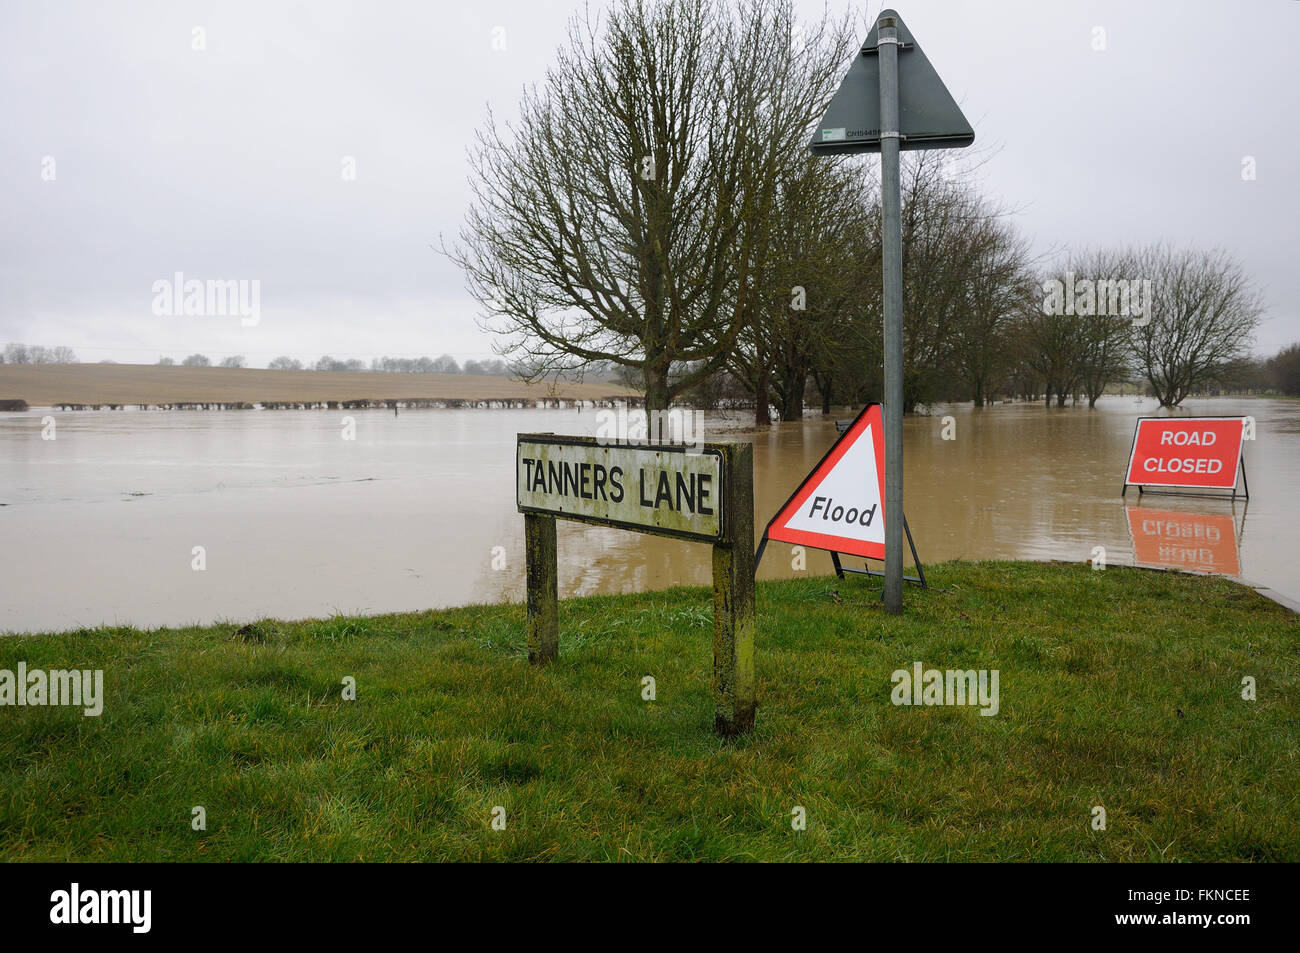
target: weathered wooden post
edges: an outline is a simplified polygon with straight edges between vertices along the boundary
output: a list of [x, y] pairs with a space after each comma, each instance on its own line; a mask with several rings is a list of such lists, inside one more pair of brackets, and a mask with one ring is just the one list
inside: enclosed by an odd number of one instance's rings
[[530, 663], [542, 665], [555, 660], [558, 654], [558, 586], [556, 521], [554, 517], [531, 513], [525, 513], [525, 542], [527, 585], [527, 637]]
[[714, 605], [714, 656], [712, 686], [715, 705], [715, 732], [725, 736], [743, 733], [753, 726], [755, 712], [754, 638], [755, 626], [752, 444], [724, 444], [726, 479], [723, 486], [723, 511], [729, 515], [727, 531], [723, 539], [713, 546], [712, 559]]
[[525, 517], [527, 592], [527, 635], [530, 664], [543, 665], [558, 658], [558, 599], [556, 518], [711, 544], [714, 599], [714, 659], [711, 683], [715, 707], [715, 731], [728, 737], [752, 728], [755, 715], [754, 634], [755, 630], [752, 444], [703, 444], [693, 448], [676, 445], [605, 445], [591, 437], [519, 434], [517, 446], [517, 507]]

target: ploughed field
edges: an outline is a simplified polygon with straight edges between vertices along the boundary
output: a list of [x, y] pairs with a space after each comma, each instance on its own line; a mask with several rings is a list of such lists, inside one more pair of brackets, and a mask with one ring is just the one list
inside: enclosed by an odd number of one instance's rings
[[547, 384], [529, 384], [507, 378], [472, 374], [421, 374], [313, 371], [275, 371], [262, 369], [111, 364], [0, 365], [0, 400], [21, 400], [32, 406], [78, 405], [121, 406], [212, 403], [314, 403], [356, 401], [419, 401], [540, 400], [544, 398], [599, 400], [635, 397], [636, 393], [614, 383], [560, 383], [554, 390]]
[[[17, 671], [101, 670], [97, 717], [74, 707], [0, 706], [0, 858], [7, 860], [549, 860], [1300, 860], [1300, 674], [1296, 653], [1300, 618], [1248, 588], [1214, 578], [1082, 565], [987, 562], [930, 566], [931, 591], [909, 589], [904, 616], [886, 616], [874, 587], [860, 579], [808, 578], [758, 584], [758, 717], [751, 734], [725, 743], [712, 734], [710, 591], [696, 588], [562, 601], [559, 662], [541, 670], [527, 664], [523, 606], [511, 603], [407, 614], [155, 630], [110, 628], [0, 639], [0, 698]], [[970, 673], [974, 698], [928, 690], [930, 671]], [[195, 807], [205, 809], [206, 830], [192, 829]]]

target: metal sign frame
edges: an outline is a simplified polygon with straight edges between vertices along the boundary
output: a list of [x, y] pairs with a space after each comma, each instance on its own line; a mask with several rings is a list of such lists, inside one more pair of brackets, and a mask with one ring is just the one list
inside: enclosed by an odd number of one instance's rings
[[[1140, 497], [1146, 494], [1180, 497], [1194, 497], [1235, 501], [1238, 496], [1236, 479], [1230, 492], [1206, 492], [1210, 487], [1194, 487], [1184, 490], [1177, 489], [1176, 484], [1145, 484], [1124, 482], [1120, 497], [1125, 498], [1128, 486], [1137, 486]], [[1244, 422], [1245, 417], [1236, 415], [1198, 415], [1194, 417], [1180, 418], [1143, 416], [1136, 419], [1129, 457], [1126, 466], [1125, 479], [1130, 475], [1136, 450], [1136, 443], [1142, 422], [1146, 420], [1168, 421], [1223, 420], [1236, 420]], [[1240, 474], [1240, 481], [1243, 487], [1242, 497], [1248, 501], [1250, 497], [1244, 456], [1245, 440], [1243, 436], [1238, 450], [1236, 472]]]

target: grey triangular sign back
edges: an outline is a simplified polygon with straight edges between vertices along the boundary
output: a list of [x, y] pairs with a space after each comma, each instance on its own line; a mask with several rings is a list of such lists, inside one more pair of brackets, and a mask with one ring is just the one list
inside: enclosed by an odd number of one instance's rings
[[[906, 26], [893, 10], [885, 10], [880, 17], [895, 17], [901, 46], [898, 52], [900, 148], [906, 150], [966, 147], [974, 142], [974, 131]], [[878, 26], [874, 26], [815, 130], [809, 146], [813, 153], [821, 155], [880, 151], [880, 127]]]

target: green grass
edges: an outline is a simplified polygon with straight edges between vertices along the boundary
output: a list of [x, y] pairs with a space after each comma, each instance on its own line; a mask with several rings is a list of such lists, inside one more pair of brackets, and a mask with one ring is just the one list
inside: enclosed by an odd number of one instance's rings
[[[387, 616], [149, 631], [120, 628], [0, 639], [0, 668], [103, 668], [106, 702], [98, 719], [64, 708], [0, 708], [0, 858], [7, 860], [1171, 860], [1300, 860], [1300, 694], [1297, 683], [1297, 616], [1227, 581], [1117, 568], [1014, 563], [950, 563], [930, 570], [934, 591], [909, 590], [907, 613], [890, 618], [864, 580], [821, 577], [759, 585], [759, 710], [753, 733], [726, 743], [712, 735], [710, 601], [699, 588], [561, 603], [561, 659], [542, 671], [525, 661], [523, 607], [506, 605]], [[931, 667], [1000, 670], [1001, 711], [986, 718], [974, 707], [894, 707], [889, 674], [917, 661]], [[1241, 699], [1242, 676], [1257, 678], [1258, 700]], [[207, 831], [190, 829], [194, 805], [206, 807]], [[1107, 830], [1090, 828], [1093, 805], [1106, 807]], [[644, 675], [657, 679], [657, 701], [640, 698]], [[790, 828], [794, 805], [807, 809], [807, 830]], [[357, 701], [343, 701], [341, 681], [356, 678]], [[491, 829], [491, 811], [506, 808], [507, 830]]]

